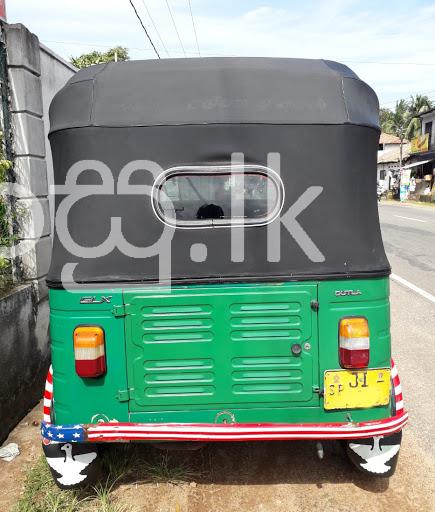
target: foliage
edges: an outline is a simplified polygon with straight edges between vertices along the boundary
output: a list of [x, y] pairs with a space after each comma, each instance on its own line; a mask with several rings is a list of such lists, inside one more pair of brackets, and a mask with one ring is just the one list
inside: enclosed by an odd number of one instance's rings
[[41, 456], [34, 466], [29, 469], [27, 473], [23, 492], [19, 500], [14, 509], [14, 512], [47, 512], [51, 511], [66, 512], [128, 512], [128, 509], [115, 501], [112, 493], [116, 480], [110, 477], [106, 481], [99, 484], [93, 488], [84, 489], [79, 491], [75, 490], [61, 490], [55, 485], [44, 456]]
[[97, 64], [101, 64], [114, 61], [125, 61], [129, 59], [128, 49], [124, 47], [119, 46], [112, 48], [106, 52], [102, 52], [94, 51], [89, 53], [83, 54], [77, 57], [71, 57], [70, 62], [76, 67], [80, 69], [93, 65]]
[[421, 121], [418, 116], [429, 110], [434, 106], [427, 96], [417, 94], [415, 97], [411, 95], [411, 100], [409, 104], [409, 110], [412, 118], [408, 126], [407, 133], [407, 138], [410, 139], [420, 134], [421, 130]]
[[44, 456], [40, 457], [33, 466], [28, 469], [22, 495], [12, 512], [135, 512], [143, 509], [128, 504], [124, 504], [119, 489], [120, 485], [131, 487], [141, 485], [187, 485], [191, 482], [200, 479], [209, 472], [210, 458], [198, 456], [198, 452], [169, 452], [154, 449], [145, 444], [124, 445], [120, 444], [112, 444], [102, 451], [101, 458], [103, 473], [108, 475], [107, 479], [102, 479], [97, 485], [79, 490], [60, 490], [54, 482]]
[[410, 139], [418, 135], [421, 129], [421, 120], [417, 117], [426, 111], [431, 109], [434, 105], [426, 95], [416, 95], [411, 97], [409, 102], [403, 99], [396, 102], [395, 110], [384, 108], [380, 108], [380, 120], [381, 130], [386, 133], [393, 134], [400, 138], [402, 141], [406, 138]]
[[[0, 247], [10, 247], [14, 241], [10, 230], [10, 209], [6, 200], [0, 194]], [[11, 261], [8, 259], [0, 256], [0, 290], [9, 286], [11, 278]], [[12, 165], [10, 161], [5, 158], [4, 154], [3, 133], [0, 131], [0, 184], [6, 182], [8, 172]]]
[[380, 108], [379, 115], [379, 119], [382, 132], [386, 133], [390, 133], [390, 126], [393, 114], [392, 110], [387, 108]]
[[412, 119], [408, 103], [403, 99], [396, 102], [396, 106], [390, 121], [390, 128], [393, 134], [395, 135], [402, 141], [405, 139], [407, 132], [408, 127], [411, 120]]

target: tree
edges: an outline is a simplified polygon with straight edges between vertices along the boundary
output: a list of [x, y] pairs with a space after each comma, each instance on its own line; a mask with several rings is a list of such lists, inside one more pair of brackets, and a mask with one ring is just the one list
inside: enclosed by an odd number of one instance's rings
[[77, 57], [71, 57], [70, 62], [76, 67], [80, 69], [96, 64], [100, 64], [108, 62], [117, 61], [124, 61], [129, 60], [128, 48], [123, 47], [119, 46], [110, 49], [106, 52], [102, 52], [94, 51], [89, 53], [83, 54]]
[[399, 164], [401, 170], [402, 168], [403, 146], [403, 142], [406, 136], [408, 127], [411, 119], [412, 119], [408, 103], [403, 99], [396, 102], [396, 106], [390, 121], [389, 128], [392, 130], [389, 132], [395, 135], [400, 139], [400, 157]]
[[391, 128], [391, 124], [393, 116], [393, 112], [391, 109], [385, 108], [380, 108], [379, 117], [380, 124], [382, 132], [387, 133], [392, 133]]
[[409, 112], [411, 117], [406, 133], [407, 138], [410, 139], [420, 134], [421, 132], [421, 120], [419, 116], [433, 107], [433, 105], [429, 98], [425, 95], [421, 95], [417, 94], [415, 97], [411, 95], [411, 100], [409, 104]]

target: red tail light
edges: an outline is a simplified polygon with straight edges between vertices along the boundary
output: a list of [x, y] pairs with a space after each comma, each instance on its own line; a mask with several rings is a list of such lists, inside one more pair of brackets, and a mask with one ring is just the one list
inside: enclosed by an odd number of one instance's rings
[[101, 327], [95, 326], [79, 326], [74, 331], [74, 349], [76, 373], [81, 377], [98, 377], [104, 374], [106, 370], [105, 347], [104, 331]]
[[368, 366], [370, 354], [370, 339], [368, 322], [366, 318], [360, 317], [342, 318], [339, 327], [339, 345], [340, 365], [344, 368], [364, 368]]

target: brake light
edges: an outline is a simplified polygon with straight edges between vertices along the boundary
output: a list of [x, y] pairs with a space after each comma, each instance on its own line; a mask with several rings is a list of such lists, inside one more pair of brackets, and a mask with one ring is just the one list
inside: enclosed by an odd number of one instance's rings
[[368, 322], [366, 318], [360, 317], [341, 318], [339, 326], [339, 347], [340, 365], [344, 368], [362, 368], [367, 367], [369, 363], [370, 347], [370, 339]]
[[75, 366], [77, 375], [81, 377], [97, 377], [102, 375], [106, 372], [105, 345], [104, 332], [102, 328], [97, 326], [79, 326], [74, 331], [74, 344]]

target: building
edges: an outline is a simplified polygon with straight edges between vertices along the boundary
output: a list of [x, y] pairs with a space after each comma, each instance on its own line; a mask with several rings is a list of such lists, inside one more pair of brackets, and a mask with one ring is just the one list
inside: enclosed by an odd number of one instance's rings
[[[397, 136], [385, 133], [381, 133], [379, 142], [378, 153], [377, 178], [378, 182], [382, 182], [385, 190], [391, 189], [394, 178], [396, 179], [400, 169], [400, 140]], [[411, 150], [409, 142], [405, 140], [402, 147], [402, 166], [409, 161]]]
[[378, 155], [383, 154], [386, 152], [391, 150], [397, 148], [400, 143], [400, 138], [394, 135], [382, 132], [379, 140]]
[[412, 170], [411, 174], [417, 182], [416, 194], [421, 199], [431, 196], [435, 196], [434, 178], [435, 172], [435, 108], [434, 108], [420, 115], [422, 126], [420, 135], [411, 140], [411, 163], [405, 167]]

